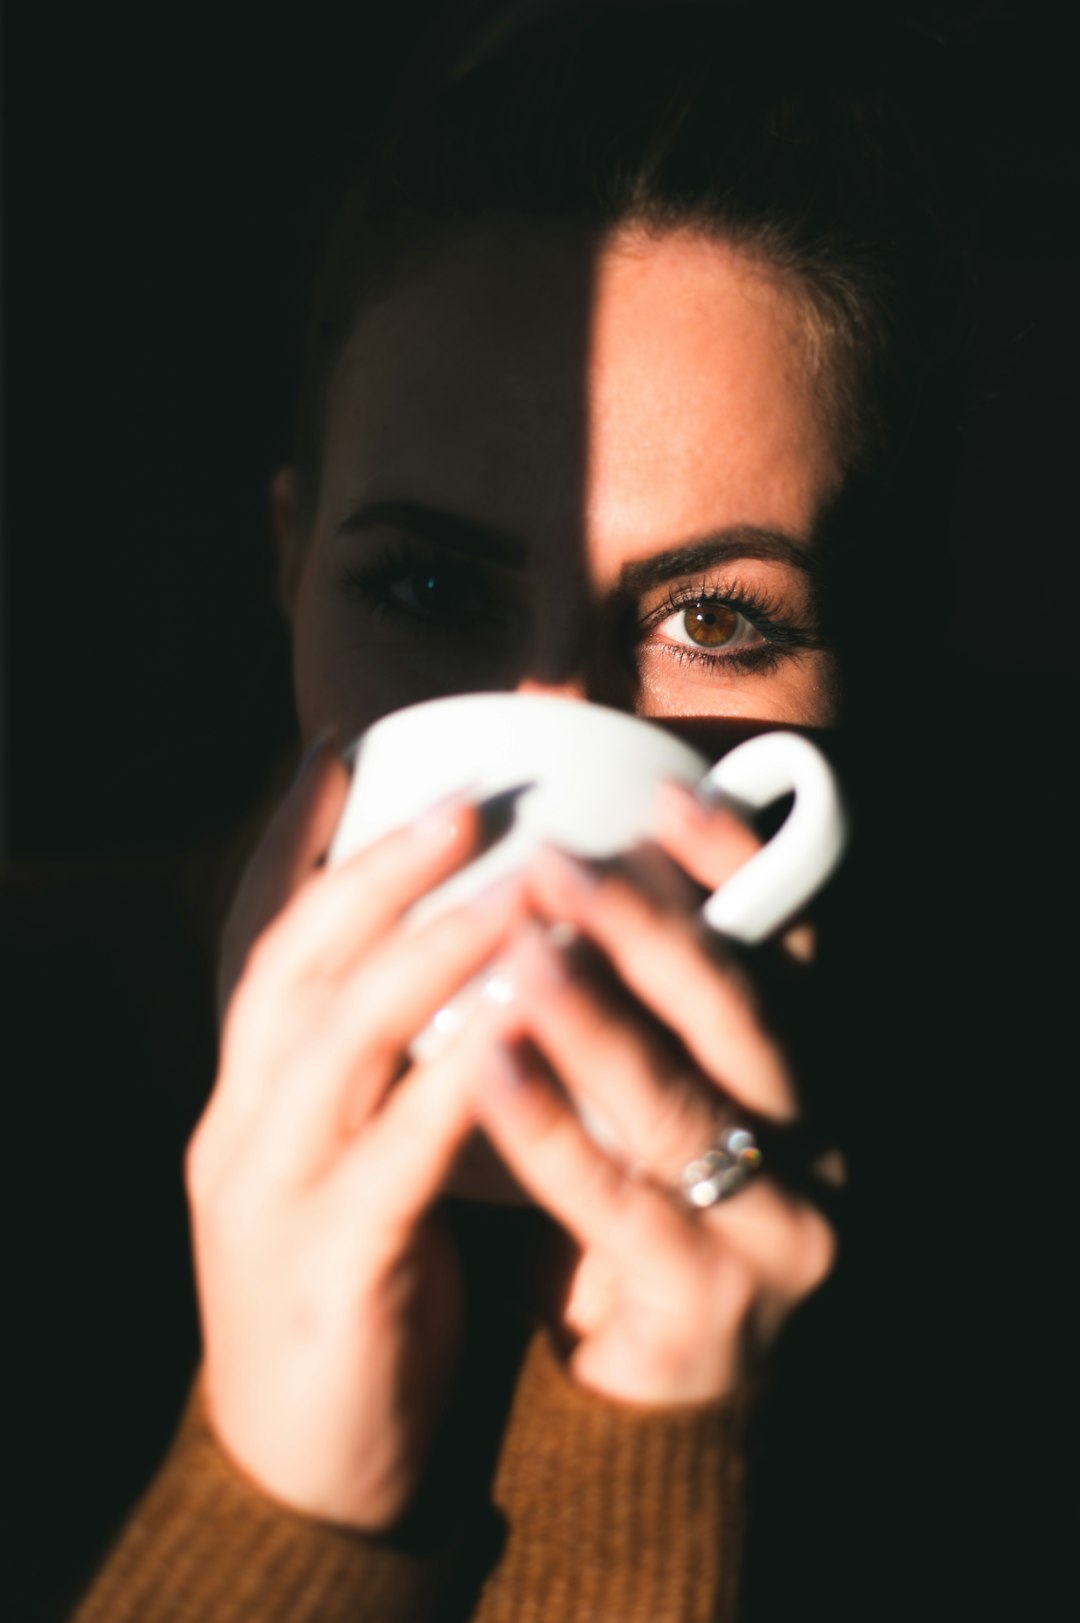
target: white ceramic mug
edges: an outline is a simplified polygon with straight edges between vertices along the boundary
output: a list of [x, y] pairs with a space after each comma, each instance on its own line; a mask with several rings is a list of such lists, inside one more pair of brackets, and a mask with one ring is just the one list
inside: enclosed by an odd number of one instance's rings
[[836, 867], [846, 843], [846, 820], [834, 775], [821, 753], [805, 737], [789, 732], [766, 732], [740, 743], [712, 766], [697, 750], [655, 724], [605, 707], [543, 695], [483, 692], [433, 700], [388, 715], [369, 728], [350, 749], [354, 778], [328, 860], [336, 863], [458, 791], [480, 803], [500, 797], [507, 830], [485, 852], [424, 899], [413, 912], [419, 918], [462, 901], [525, 864], [541, 842], [553, 844], [585, 859], [626, 856], [652, 836], [655, 793], [664, 780], [677, 780], [710, 796], [728, 796], [757, 810], [792, 792], [795, 802], [776, 835], [703, 905], [704, 922], [728, 937], [751, 943], [767, 937], [803, 908]]

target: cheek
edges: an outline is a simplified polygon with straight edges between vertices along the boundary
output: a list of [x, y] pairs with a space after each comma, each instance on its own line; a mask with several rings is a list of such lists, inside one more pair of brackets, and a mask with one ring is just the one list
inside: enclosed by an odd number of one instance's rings
[[333, 580], [313, 568], [307, 572], [297, 599], [292, 628], [293, 637], [292, 660], [294, 697], [302, 742], [309, 743], [331, 726], [343, 748], [380, 717], [398, 709], [453, 692], [501, 686], [500, 674], [473, 658], [455, 657], [438, 641], [426, 646], [423, 638], [407, 637], [390, 622], [383, 624], [338, 591]]
[[762, 719], [796, 727], [831, 728], [838, 722], [840, 685], [836, 658], [830, 651], [810, 651], [788, 668], [777, 672], [766, 703], [762, 708]]
[[309, 622], [298, 620], [294, 633], [293, 672], [294, 694], [301, 738], [306, 745], [331, 727], [342, 748], [381, 716], [400, 706], [402, 701], [398, 685], [390, 679], [386, 661], [379, 661], [377, 648], [354, 648], [346, 652], [336, 648]]
[[832, 653], [823, 651], [808, 655], [805, 665], [791, 675], [787, 686], [781, 688], [777, 695], [777, 719], [792, 725], [826, 729], [834, 727], [840, 719], [840, 680], [837, 660]]
[[314, 550], [307, 558], [296, 599], [292, 625], [292, 664], [294, 696], [302, 741], [307, 743], [332, 726], [343, 745], [374, 717], [370, 714], [372, 701], [370, 674], [357, 667], [357, 659], [346, 655], [346, 627], [342, 625], [339, 606]]
[[293, 626], [292, 664], [294, 697], [302, 742], [307, 745], [326, 727], [335, 721], [333, 709], [327, 702], [328, 685], [315, 654], [318, 642], [306, 635], [303, 620], [296, 619]]
[[833, 727], [839, 718], [839, 686], [835, 659], [828, 652], [809, 652], [782, 668], [761, 677], [746, 675], [723, 681], [716, 677], [675, 674], [665, 664], [645, 669], [642, 678], [638, 711], [647, 716], [688, 723], [692, 727], [720, 726], [722, 738], [731, 723], [751, 734], [763, 724], [819, 728]]

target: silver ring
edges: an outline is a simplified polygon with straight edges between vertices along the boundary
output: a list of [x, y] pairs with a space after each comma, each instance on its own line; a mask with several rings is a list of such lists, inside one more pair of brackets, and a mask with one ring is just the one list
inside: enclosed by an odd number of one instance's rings
[[762, 1152], [752, 1131], [740, 1122], [723, 1127], [705, 1153], [685, 1164], [679, 1175], [679, 1190], [684, 1200], [694, 1209], [706, 1209], [737, 1194], [761, 1169], [763, 1161]]

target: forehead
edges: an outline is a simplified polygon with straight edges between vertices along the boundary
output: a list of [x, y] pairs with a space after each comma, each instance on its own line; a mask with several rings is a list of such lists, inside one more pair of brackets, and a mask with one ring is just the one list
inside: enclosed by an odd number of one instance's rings
[[361, 317], [342, 356], [330, 394], [323, 499], [338, 502], [401, 496], [445, 506], [534, 540], [550, 530], [579, 533], [600, 573], [672, 536], [683, 537], [737, 522], [803, 529], [834, 479], [798, 298], [745, 253], [696, 234], [624, 232], [603, 242], [571, 231], [515, 224], [476, 232], [441, 250]]
[[639, 513], [648, 513], [652, 530], [688, 536], [740, 522], [802, 531], [824, 488], [832, 484], [832, 457], [818, 404], [803, 304], [791, 289], [744, 252], [696, 234], [682, 233], [655, 239], [638, 236], [615, 243], [597, 260], [590, 347], [588, 517], [597, 533], [633, 537]]

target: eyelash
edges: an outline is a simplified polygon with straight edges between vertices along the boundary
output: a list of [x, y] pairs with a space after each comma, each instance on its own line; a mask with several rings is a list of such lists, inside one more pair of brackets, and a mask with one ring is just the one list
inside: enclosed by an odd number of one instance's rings
[[474, 630], [483, 628], [498, 617], [494, 607], [499, 598], [482, 572], [435, 551], [430, 553], [407, 543], [396, 542], [385, 545], [378, 555], [362, 567], [347, 564], [341, 573], [347, 593], [361, 598], [378, 617], [423, 625], [434, 631], [452, 630], [460, 623], [451, 615], [441, 620], [437, 611], [426, 615], [421, 608], [413, 610], [395, 598], [390, 589], [394, 583], [418, 574], [426, 568], [440, 571], [451, 579], [458, 589], [475, 593], [481, 601], [486, 600], [492, 604], [492, 613], [475, 612], [469, 616]]
[[[671, 589], [645, 617], [631, 622], [628, 631], [638, 645], [670, 616], [699, 602], [729, 609], [744, 617], [765, 640], [760, 645], [715, 652], [672, 643], [653, 643], [666, 657], [698, 669], [768, 673], [793, 651], [819, 646], [818, 639], [784, 619], [779, 604], [760, 589], [733, 580], [720, 591], [705, 578], [700, 583]], [[444, 571], [459, 590], [475, 592], [480, 601], [492, 604], [490, 613], [482, 608], [468, 615], [473, 633], [497, 635], [499, 595], [482, 571], [447, 557], [438, 550], [429, 552], [412, 544], [398, 541], [385, 545], [378, 555], [362, 567], [348, 565], [342, 570], [345, 589], [362, 600], [377, 616], [452, 634], [462, 622], [451, 613], [445, 618], [411, 609], [391, 595], [391, 585], [428, 567]], [[508, 605], [502, 618], [508, 619], [514, 610]]]
[[699, 668], [722, 667], [756, 672], [771, 671], [789, 654], [797, 650], [818, 646], [817, 639], [804, 630], [783, 619], [779, 605], [760, 589], [736, 582], [728, 583], [722, 591], [703, 580], [697, 585], [674, 588], [637, 625], [638, 635], [647, 635], [681, 610], [702, 603], [731, 609], [744, 618], [766, 640], [758, 646], [713, 652], [678, 644], [654, 644], [665, 656]]

